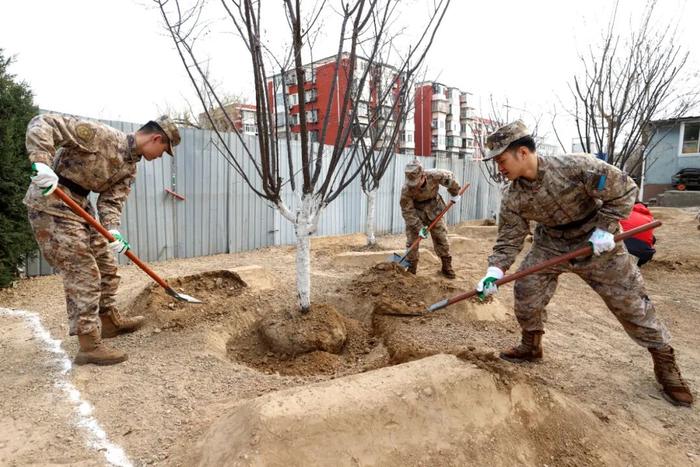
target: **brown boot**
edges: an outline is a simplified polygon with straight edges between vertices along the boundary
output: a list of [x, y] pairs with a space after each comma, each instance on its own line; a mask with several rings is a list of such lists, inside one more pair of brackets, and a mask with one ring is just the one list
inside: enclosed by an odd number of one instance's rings
[[418, 259], [415, 260], [410, 262], [410, 266], [408, 267], [407, 271], [412, 274], [417, 274]]
[[500, 358], [515, 363], [521, 363], [527, 361], [534, 361], [542, 359], [543, 355], [542, 345], [541, 342], [544, 331], [522, 331], [522, 335], [521, 344], [516, 347], [511, 348], [500, 353]]
[[102, 326], [101, 338], [111, 338], [120, 334], [133, 332], [143, 326], [145, 319], [143, 316], [128, 317], [123, 317], [115, 307], [110, 307], [105, 309], [101, 309], [99, 315]]
[[74, 360], [75, 365], [93, 364], [100, 365], [110, 365], [120, 363], [126, 361], [128, 357], [127, 354], [121, 351], [107, 347], [102, 341], [99, 329], [95, 329], [91, 333], [78, 336], [80, 349]]
[[448, 279], [453, 279], [457, 277], [452, 267], [452, 257], [448, 255], [441, 257], [442, 264], [442, 268], [440, 272]]
[[662, 394], [664, 398], [674, 405], [679, 405], [689, 407], [693, 404], [693, 397], [689, 387], [682, 377], [675, 360], [674, 349], [670, 346], [666, 346], [659, 349], [649, 348], [654, 364], [654, 372], [657, 380], [661, 385], [663, 390]]

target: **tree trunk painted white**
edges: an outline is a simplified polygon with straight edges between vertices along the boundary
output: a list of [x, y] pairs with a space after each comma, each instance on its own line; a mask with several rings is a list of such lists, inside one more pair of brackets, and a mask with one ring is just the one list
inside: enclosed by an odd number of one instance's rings
[[277, 206], [283, 216], [289, 220], [294, 224], [294, 228], [297, 239], [296, 270], [296, 275], [297, 291], [301, 312], [304, 313], [310, 311], [311, 295], [310, 236], [316, 231], [319, 218], [323, 207], [314, 196], [305, 194], [301, 196], [300, 205], [294, 214], [280, 201]]
[[371, 246], [376, 245], [375, 228], [376, 230], [376, 201], [378, 189], [374, 189], [369, 191], [365, 191], [367, 198], [366, 232], [367, 240], [367, 245]]
[[306, 227], [307, 223], [302, 224], [297, 224], [295, 228], [297, 239], [296, 264], [296, 274], [298, 298], [302, 314], [308, 312], [310, 308], [311, 277], [310, 276], [310, 235]]

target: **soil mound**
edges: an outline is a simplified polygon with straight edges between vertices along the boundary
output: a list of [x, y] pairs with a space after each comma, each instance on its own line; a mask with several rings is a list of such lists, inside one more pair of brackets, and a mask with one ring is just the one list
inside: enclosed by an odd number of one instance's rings
[[643, 265], [641, 269], [642, 273], [649, 271], [669, 272], [676, 273], [696, 273], [700, 272], [700, 259], [688, 258], [684, 259], [676, 258], [658, 258], [660, 259], [653, 258], [649, 263]]
[[347, 333], [344, 321], [341, 316], [333, 307], [323, 304], [314, 304], [309, 312], [302, 314], [297, 311], [281, 310], [266, 316], [259, 322], [258, 331], [263, 341], [272, 352], [284, 355], [294, 356], [315, 351], [329, 352], [336, 354], [340, 352], [345, 343]]
[[[372, 331], [369, 325], [339, 314], [346, 333], [345, 342], [342, 348], [336, 353], [324, 351], [313, 351], [296, 356], [274, 353], [262, 339], [259, 332], [252, 331], [238, 338], [231, 338], [227, 345], [228, 357], [232, 360], [242, 363], [259, 371], [270, 374], [277, 373], [288, 376], [314, 376], [318, 375], [339, 376], [357, 373], [383, 367], [389, 364], [388, 354], [381, 339], [372, 335]], [[313, 309], [310, 314], [314, 313]]]
[[423, 310], [429, 305], [446, 297], [463, 292], [444, 278], [411, 274], [395, 263], [384, 262], [375, 265], [356, 277], [349, 285], [348, 290], [355, 297], [365, 297], [373, 303], [384, 302], [399, 304], [412, 308]]
[[[381, 251], [355, 251], [338, 253], [334, 257], [334, 263], [339, 266], [344, 267], [367, 268], [371, 267], [379, 263], [388, 262], [394, 253], [398, 253], [402, 256], [404, 252], [389, 250]], [[420, 251], [420, 263], [422, 267], [432, 267], [441, 263], [431, 251], [421, 248]]]
[[480, 239], [492, 240], [496, 238], [498, 230], [498, 227], [494, 225], [460, 225], [455, 227], [454, 232], [456, 235], [479, 240]]
[[[442, 300], [467, 291], [456, 286], [465, 283], [461, 280], [451, 281], [445, 279], [438, 275], [433, 276], [425, 275], [413, 275], [394, 263], [380, 263], [369, 269], [363, 274], [357, 276], [351, 283], [349, 287], [350, 293], [357, 297], [365, 297], [371, 300], [372, 313], [377, 304], [384, 304], [397, 307], [408, 312], [423, 313], [429, 305]], [[484, 320], [491, 321], [506, 319], [507, 309], [497, 299], [485, 304], [480, 303], [476, 298], [472, 300], [464, 300], [436, 313], [436, 315], [449, 314], [455, 314], [463, 321]], [[471, 277], [467, 279], [467, 285], [477, 282]]]
[[167, 279], [169, 285], [177, 291], [188, 294], [204, 302], [203, 304], [191, 304], [179, 301], [169, 295], [158, 284], [149, 284], [134, 300], [131, 307], [135, 311], [130, 314], [141, 314], [147, 317], [150, 324], [154, 324], [162, 328], [179, 328], [192, 323], [209, 319], [215, 316], [222, 316], [230, 311], [236, 298], [248, 287], [236, 272], [225, 270], [220, 270], [180, 277]]
[[585, 407], [555, 392], [501, 375], [494, 375], [452, 356], [439, 355], [410, 363], [274, 393], [243, 402], [235, 402], [225, 409], [183, 461], [184, 465], [262, 465], [273, 466], [366, 465], [409, 466], [418, 465], [564, 465], [569, 466], [674, 464], [685, 459], [662, 457], [650, 437], [627, 426], [610, 426], [615, 422], [601, 420]]
[[[505, 307], [496, 301], [487, 304], [465, 301], [430, 315], [423, 314], [428, 305], [463, 291], [451, 282], [437, 275], [431, 276], [413, 275], [394, 263], [380, 263], [358, 275], [346, 285], [337, 287], [332, 306], [316, 306], [307, 314], [298, 316], [288, 311], [273, 312], [263, 318], [257, 332], [254, 327], [228, 342], [227, 351], [230, 359], [267, 373], [307, 376], [316, 375], [348, 375], [443, 352], [455, 353], [464, 352], [475, 342], [485, 343], [489, 337], [482, 332], [489, 327], [484, 322], [502, 321], [506, 316]], [[378, 303], [419, 315], [408, 319], [392, 316], [373, 316]], [[334, 334], [328, 328], [329, 321], [334, 329], [344, 329], [345, 344], [336, 341], [331, 345], [324, 340]]]
[[450, 252], [453, 257], [461, 258], [465, 255], [476, 253], [481, 253], [484, 249], [484, 245], [476, 239], [450, 234], [448, 238], [450, 245]]

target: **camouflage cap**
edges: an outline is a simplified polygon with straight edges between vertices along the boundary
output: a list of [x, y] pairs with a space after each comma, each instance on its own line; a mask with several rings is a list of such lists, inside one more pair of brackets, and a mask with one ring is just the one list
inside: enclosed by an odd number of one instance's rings
[[178, 130], [175, 124], [170, 117], [164, 115], [153, 121], [162, 129], [162, 131], [168, 136], [169, 142], [168, 149], [165, 150], [172, 156], [174, 156], [174, 152], [173, 148], [180, 143], [180, 135]]
[[423, 169], [421, 165], [418, 161], [413, 161], [406, 165], [404, 170], [405, 176], [405, 184], [409, 187], [413, 188], [419, 185], [421, 181], [423, 173]]
[[526, 136], [531, 136], [530, 132], [522, 120], [516, 120], [516, 121], [503, 126], [498, 129], [494, 132], [488, 135], [486, 142], [486, 147], [487, 151], [484, 160], [489, 160], [503, 153], [511, 143]]

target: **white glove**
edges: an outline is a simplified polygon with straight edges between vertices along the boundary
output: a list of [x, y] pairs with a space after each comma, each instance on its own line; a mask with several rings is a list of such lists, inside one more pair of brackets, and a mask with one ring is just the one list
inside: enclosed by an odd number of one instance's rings
[[502, 279], [504, 277], [504, 273], [499, 267], [488, 267], [486, 275], [478, 282], [475, 288], [478, 293], [480, 299], [482, 300], [486, 298], [486, 296], [494, 294], [497, 292], [497, 285], [494, 283], [498, 280]]
[[118, 255], [125, 252], [131, 248], [129, 244], [120, 233], [117, 229], [112, 229], [108, 231], [115, 239], [115, 241], [109, 243], [108, 246], [114, 251], [115, 255]]
[[450, 201], [456, 204], [457, 203], [460, 201], [461, 197], [461, 195], [454, 195], [449, 198]]
[[605, 252], [613, 250], [616, 246], [613, 234], [599, 228], [596, 228], [589, 239], [589, 243], [590, 243], [593, 249], [593, 253], [597, 256]]
[[58, 177], [51, 167], [41, 162], [32, 163], [32, 172], [31, 181], [42, 190], [43, 195], [46, 196], [50, 195], [56, 188], [58, 184]]

